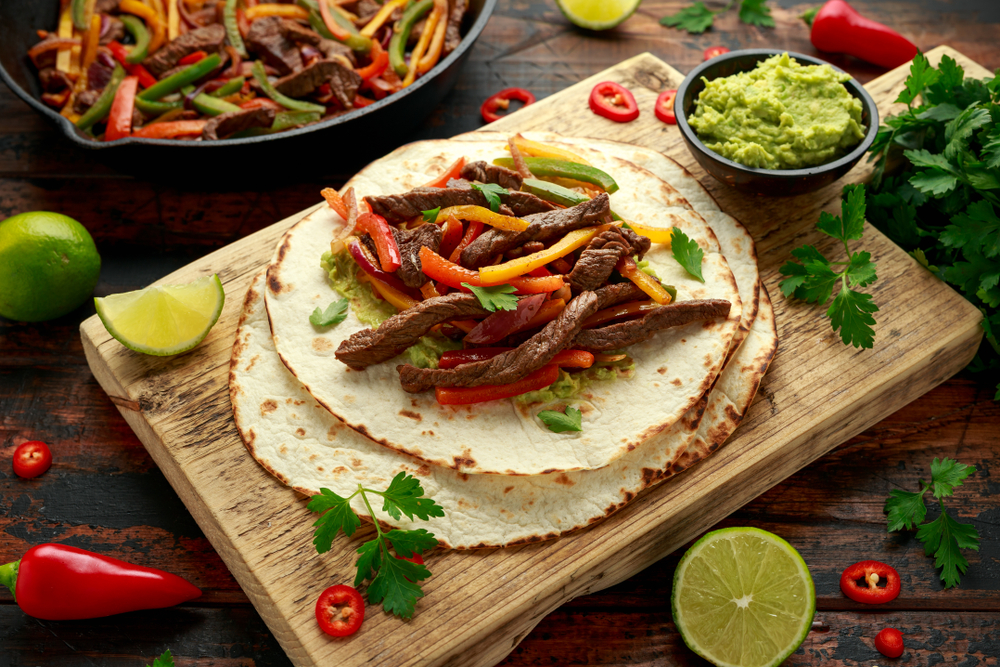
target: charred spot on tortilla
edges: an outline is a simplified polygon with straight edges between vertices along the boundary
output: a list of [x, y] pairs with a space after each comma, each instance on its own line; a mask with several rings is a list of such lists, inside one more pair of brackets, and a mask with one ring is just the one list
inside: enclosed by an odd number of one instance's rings
[[298, 428], [297, 430], [296, 428], [296, 434], [301, 437], [303, 437], [306, 435], [306, 431], [302, 428]]
[[416, 412], [408, 410], [402, 410], [397, 413], [401, 416], [420, 422], [423, 418], [422, 415]]
[[333, 349], [333, 343], [325, 338], [317, 337], [312, 340], [312, 348], [318, 352], [327, 352]]
[[265, 415], [277, 409], [278, 407], [277, 403], [271, 399], [267, 399], [260, 405], [261, 414]]

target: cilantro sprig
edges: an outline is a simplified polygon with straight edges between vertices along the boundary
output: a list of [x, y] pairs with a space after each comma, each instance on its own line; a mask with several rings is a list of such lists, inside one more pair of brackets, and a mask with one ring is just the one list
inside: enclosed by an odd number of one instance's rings
[[553, 410], [546, 410], [538, 413], [538, 418], [553, 432], [560, 433], [568, 431], [582, 431], [582, 414], [580, 410], [569, 406], [565, 408], [565, 413]]
[[[887, 528], [889, 532], [917, 529], [916, 537], [924, 544], [926, 555], [935, 557], [935, 567], [941, 568], [940, 576], [945, 588], [958, 586], [961, 574], [965, 573], [969, 565], [961, 550], [970, 549], [978, 551], [980, 539], [978, 532], [973, 525], [960, 523], [949, 515], [943, 503], [943, 498], [953, 495], [955, 488], [976, 471], [975, 467], [947, 458], [940, 460], [936, 457], [931, 464], [931, 482], [919, 481], [921, 488], [919, 492], [910, 492], [897, 489], [892, 489], [883, 509], [887, 514]], [[927, 512], [924, 497], [927, 491], [931, 491], [940, 508], [939, 518], [924, 524]]]
[[702, 262], [704, 253], [696, 241], [690, 238], [679, 228], [673, 227], [671, 238], [671, 252], [676, 261], [692, 276], [701, 282], [705, 282], [702, 273]]
[[[841, 217], [834, 216], [825, 211], [821, 213], [817, 226], [819, 230], [843, 243], [848, 259], [840, 261], [830, 261], [813, 245], [805, 245], [793, 250], [791, 255], [803, 263], [788, 262], [780, 268], [780, 273], [786, 277], [780, 284], [783, 294], [821, 305], [829, 300], [838, 281], [842, 287], [827, 311], [834, 331], [839, 331], [842, 341], [859, 348], [873, 348], [875, 319], [871, 314], [879, 310], [871, 295], [855, 291], [851, 287], [864, 287], [877, 280], [876, 265], [867, 251], [851, 252], [848, 241], [862, 239], [866, 205], [864, 185], [845, 185]], [[839, 272], [835, 267], [844, 267]]]
[[433, 209], [421, 211], [423, 218], [426, 223], [433, 223], [436, 221], [437, 217], [443, 207], [439, 206]]
[[487, 310], [491, 312], [498, 310], [516, 310], [517, 307], [518, 297], [514, 295], [516, 288], [508, 284], [481, 287], [472, 285], [466, 282], [462, 282], [461, 285], [469, 289], [479, 300], [482, 306]]
[[501, 201], [500, 195], [508, 195], [510, 191], [497, 184], [493, 183], [481, 184], [473, 183], [470, 187], [482, 193], [486, 198], [490, 208], [494, 212], [498, 212]]
[[[712, 27], [715, 17], [729, 11], [737, 0], [730, 0], [721, 10], [710, 10], [701, 0], [697, 1], [674, 14], [661, 18], [660, 23], [665, 26], [672, 27], [694, 34], [700, 34]], [[745, 24], [772, 28], [776, 25], [769, 8], [766, 4], [767, 0], [741, 0], [739, 10], [739, 19]]]
[[149, 667], [174, 667], [175, 664], [170, 650], [168, 649], [158, 657], [154, 661]]
[[322, 515], [314, 524], [315, 529], [313, 542], [319, 554], [329, 551], [336, 536], [341, 531], [350, 538], [362, 523], [350, 505], [351, 498], [360, 495], [376, 528], [377, 536], [358, 547], [357, 573], [353, 585], [359, 588], [366, 580], [370, 581], [367, 592], [369, 601], [374, 604], [382, 603], [384, 611], [409, 619], [414, 612], [416, 601], [424, 595], [418, 583], [430, 577], [431, 573], [425, 566], [395, 557], [409, 558], [433, 548], [438, 544], [434, 535], [425, 529], [408, 530], [394, 529], [386, 531], [380, 526], [368, 498], [369, 493], [383, 498], [382, 510], [398, 522], [404, 514], [412, 521], [415, 516], [423, 520], [444, 516], [443, 508], [432, 499], [423, 497], [424, 491], [418, 479], [401, 471], [393, 479], [385, 492], [360, 486], [346, 499], [326, 488], [320, 488], [320, 494], [313, 496], [306, 508]]
[[325, 327], [338, 324], [346, 318], [349, 302], [345, 297], [340, 300], [333, 302], [324, 310], [318, 307], [313, 312], [309, 317], [309, 321], [315, 326], [320, 327]]

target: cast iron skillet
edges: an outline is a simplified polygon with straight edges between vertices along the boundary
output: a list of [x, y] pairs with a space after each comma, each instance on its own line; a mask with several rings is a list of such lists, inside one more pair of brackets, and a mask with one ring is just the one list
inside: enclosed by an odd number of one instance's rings
[[149, 168], [149, 164], [183, 160], [186, 170], [198, 171], [208, 163], [220, 168], [219, 160], [238, 168], [250, 165], [241, 161], [252, 159], [256, 165], [269, 158], [292, 157], [296, 169], [306, 156], [315, 156], [324, 151], [326, 160], [335, 160], [344, 153], [372, 143], [373, 138], [399, 137], [422, 121], [438, 104], [454, 85], [460, 69], [495, 8], [497, 0], [470, 0], [463, 27], [463, 39], [459, 47], [409, 87], [367, 107], [312, 125], [271, 135], [205, 142], [138, 138], [129, 138], [113, 142], [96, 142], [77, 130], [74, 125], [40, 100], [41, 89], [36, 70], [25, 52], [38, 41], [36, 29], [54, 30], [58, 21], [59, 0], [1, 0], [0, 5], [0, 25], [4, 26], [0, 47], [0, 77], [14, 92], [37, 111], [58, 125], [70, 140], [87, 149], [114, 155], [116, 166], [131, 172], [130, 166]]

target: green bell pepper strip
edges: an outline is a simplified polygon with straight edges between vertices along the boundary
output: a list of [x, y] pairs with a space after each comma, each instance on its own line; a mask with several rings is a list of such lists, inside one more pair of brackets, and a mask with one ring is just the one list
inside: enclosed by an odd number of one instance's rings
[[137, 99], [154, 101], [172, 93], [187, 85], [204, 77], [221, 65], [221, 56], [217, 53], [208, 56], [146, 89], [137, 95]]
[[146, 58], [151, 37], [149, 32], [145, 25], [138, 17], [127, 14], [123, 14], [118, 17], [123, 24], [126, 30], [131, 34], [135, 41], [135, 45], [125, 59], [128, 64], [137, 64]]
[[275, 119], [270, 129], [273, 131], [279, 131], [314, 122], [320, 120], [321, 114], [317, 112], [293, 111], [285, 111], [276, 113]]
[[[525, 157], [524, 159], [530, 172], [536, 176], [565, 178], [588, 183], [598, 186], [610, 194], [618, 190], [619, 186], [610, 175], [603, 171], [594, 167], [577, 163], [549, 158]], [[512, 158], [504, 157], [493, 160], [493, 164], [511, 169], [516, 169]]]
[[326, 26], [319, 12], [318, 2], [314, 0], [296, 0], [297, 5], [309, 10], [309, 21], [313, 29], [325, 38], [343, 43], [354, 51], [363, 54], [369, 53], [372, 45], [372, 40], [360, 34], [352, 22], [337, 11], [331, 11], [332, 18], [351, 35], [347, 40], [341, 41], [332, 34]]
[[[591, 200], [587, 196], [559, 185], [552, 183], [535, 179], [524, 179], [521, 189], [537, 196], [541, 199], [568, 207], [574, 206]], [[612, 218], [617, 221], [622, 219], [615, 212], [611, 211]]]
[[223, 11], [223, 23], [229, 42], [242, 58], [248, 58], [249, 56], [240, 32], [237, 19], [237, 0], [226, 0]]
[[143, 113], [152, 116], [158, 116], [174, 109], [183, 107], [183, 100], [171, 102], [166, 102], [145, 100], [137, 96], [135, 100], [135, 106]]
[[243, 88], [245, 81], [245, 77], [234, 77], [218, 89], [208, 94], [219, 99], [234, 94], [238, 92]]
[[82, 130], [86, 130], [105, 118], [109, 113], [118, 88], [125, 76], [125, 69], [117, 62], [115, 68], [108, 83], [97, 100], [75, 123], [76, 127]]
[[72, 0], [71, 14], [74, 27], [82, 31], [87, 30], [89, 25], [86, 19], [86, 0]]
[[242, 111], [239, 106], [209, 95], [205, 93], [201, 93], [193, 98], [192, 104], [197, 111], [203, 114], [211, 116], [216, 116], [235, 111]]
[[288, 109], [299, 111], [314, 112], [325, 114], [327, 108], [321, 105], [297, 100], [288, 97], [276, 90], [273, 85], [268, 79], [262, 62], [258, 60], [253, 63], [252, 72], [262, 91], [271, 99]]
[[417, 21], [430, 11], [433, 5], [433, 0], [422, 0], [411, 5], [404, 11], [398, 25], [398, 29], [394, 31], [389, 46], [389, 64], [400, 77], [405, 76], [409, 69], [406, 63], [404, 52], [411, 31]]

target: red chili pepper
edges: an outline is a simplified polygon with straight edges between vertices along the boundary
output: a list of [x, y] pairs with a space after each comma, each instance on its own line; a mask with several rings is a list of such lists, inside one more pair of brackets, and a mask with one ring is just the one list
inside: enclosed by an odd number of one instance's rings
[[125, 61], [128, 51], [122, 44], [116, 41], [110, 41], [107, 46], [115, 58], [124, 68], [130, 75], [138, 76], [139, 84], [144, 88], [148, 88], [157, 83], [157, 79], [147, 70], [140, 64], [130, 64]]
[[[845, 569], [841, 576], [840, 583], [841, 590], [854, 601], [866, 604], [879, 604], [891, 601], [898, 596], [901, 587], [899, 573], [890, 566], [877, 561], [868, 560], [856, 563]], [[884, 581], [884, 587], [877, 586]], [[863, 581], [863, 585], [858, 582]]]
[[109, 114], [105, 136], [105, 141], [112, 141], [130, 136], [131, 132], [136, 93], [138, 86], [138, 76], [128, 76], [123, 79], [116, 92]]
[[654, 110], [656, 117], [660, 120], [668, 124], [676, 124], [676, 118], [674, 110], [674, 106], [677, 90], [673, 89], [664, 91], [659, 95], [655, 103]]
[[70, 620], [96, 618], [131, 611], [169, 607], [201, 596], [199, 589], [178, 576], [155, 569], [127, 563], [116, 559], [62, 544], [42, 544], [29, 549], [20, 560], [0, 566], [0, 582], [10, 588], [22, 610], [28, 615], [45, 620]]
[[337, 585], [328, 588], [322, 593], [316, 603], [315, 614], [320, 628], [324, 633], [336, 637], [342, 637], [351, 635], [359, 629], [364, 619], [364, 602], [359, 592], [351, 586]]
[[715, 46], [709, 48], [704, 51], [703, 56], [703, 60], [707, 61], [720, 55], [730, 52], [730, 49], [723, 46]]
[[536, 97], [529, 91], [525, 89], [516, 87], [504, 89], [491, 96], [482, 104], [480, 109], [482, 117], [486, 123], [491, 123], [502, 118], [495, 112], [499, 109], [508, 110], [511, 99], [522, 102], [524, 107], [532, 104], [536, 101]]
[[401, 256], [393, 234], [387, 222], [383, 217], [373, 213], [363, 213], [358, 217], [356, 228], [360, 233], [368, 233], [372, 238], [375, 244], [382, 270], [388, 273], [393, 273], [401, 267]]
[[512, 397], [525, 393], [545, 388], [555, 382], [558, 378], [559, 369], [557, 365], [553, 363], [544, 366], [518, 381], [503, 385], [484, 385], [473, 387], [436, 387], [436, 396], [438, 403], [444, 405], [464, 405]]
[[22, 478], [29, 479], [39, 476], [48, 470], [52, 462], [51, 452], [47, 445], [40, 441], [27, 441], [18, 446], [15, 450], [13, 460], [13, 467], [15, 474]]
[[819, 50], [831, 53], [845, 53], [886, 68], [894, 68], [912, 60], [917, 52], [917, 47], [899, 33], [884, 25], [861, 16], [845, 0], [828, 0], [813, 18], [810, 38], [813, 45]]
[[589, 100], [589, 105], [592, 111], [596, 114], [616, 122], [628, 122], [637, 118], [640, 112], [634, 97], [630, 91], [619, 84], [609, 81], [599, 83], [592, 89]]
[[441, 175], [423, 186], [424, 187], [429, 187], [446, 188], [449, 180], [460, 178], [461, 170], [465, 167], [466, 159], [464, 156], [459, 158]]
[[875, 637], [874, 644], [878, 651], [887, 657], [892, 658], [898, 658], [904, 653], [904, 647], [902, 633], [894, 628], [885, 628]]
[[207, 56], [206, 51], [199, 50], [185, 56], [178, 61], [178, 65], [184, 66], [193, 64], [203, 59]]

